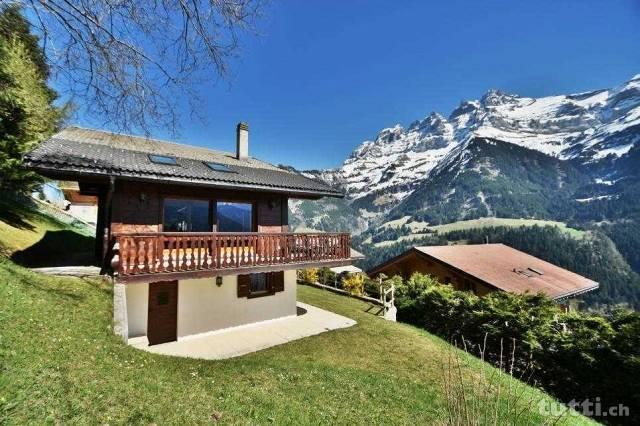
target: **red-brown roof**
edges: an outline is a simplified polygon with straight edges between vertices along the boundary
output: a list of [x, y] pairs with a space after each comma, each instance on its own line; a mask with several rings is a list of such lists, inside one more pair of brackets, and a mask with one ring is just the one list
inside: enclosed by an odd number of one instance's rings
[[516, 293], [544, 293], [553, 299], [557, 299], [586, 292], [598, 288], [598, 283], [582, 276], [520, 251], [503, 244], [482, 244], [478, 245], [462, 245], [415, 247], [416, 250], [477, 278], [501, 290]]

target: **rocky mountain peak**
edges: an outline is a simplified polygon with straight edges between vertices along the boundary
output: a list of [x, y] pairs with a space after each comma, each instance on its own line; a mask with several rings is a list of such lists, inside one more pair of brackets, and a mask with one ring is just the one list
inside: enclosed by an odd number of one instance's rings
[[488, 107], [504, 105], [510, 103], [519, 98], [517, 95], [508, 94], [500, 90], [495, 89], [491, 89], [485, 93], [480, 100], [480, 104], [485, 107]]
[[407, 132], [417, 131], [423, 133], [433, 133], [442, 134], [447, 132], [448, 127], [448, 123], [447, 119], [437, 112], [433, 112], [421, 120], [414, 121], [408, 128]]
[[404, 131], [403, 127], [399, 124], [394, 125], [396, 126], [390, 128], [386, 128], [380, 131], [375, 140], [376, 144], [386, 144], [394, 142], [400, 138]]
[[480, 107], [480, 103], [477, 101], [463, 100], [457, 108], [452, 111], [449, 117], [449, 121], [452, 121], [461, 116], [471, 114], [477, 111]]

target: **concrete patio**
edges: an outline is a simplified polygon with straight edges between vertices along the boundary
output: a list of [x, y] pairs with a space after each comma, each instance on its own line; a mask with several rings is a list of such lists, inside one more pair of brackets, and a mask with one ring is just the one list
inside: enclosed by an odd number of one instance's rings
[[214, 360], [232, 358], [303, 338], [329, 331], [354, 326], [356, 321], [313, 306], [298, 302], [298, 315], [227, 329], [212, 332], [201, 335], [189, 336], [173, 342], [149, 346], [146, 338], [140, 339], [130, 339], [128, 343], [139, 349], [158, 354]]

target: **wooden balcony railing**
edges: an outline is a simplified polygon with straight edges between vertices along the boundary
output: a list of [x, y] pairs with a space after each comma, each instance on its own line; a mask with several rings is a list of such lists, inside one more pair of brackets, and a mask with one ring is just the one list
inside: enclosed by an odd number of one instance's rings
[[252, 268], [265, 269], [262, 267], [295, 264], [305, 264], [344, 263], [350, 259], [351, 236], [345, 233], [201, 233], [162, 232], [158, 233], [124, 233], [114, 234], [116, 251], [111, 265], [120, 277], [145, 276], [152, 274], [165, 274], [189, 272], [248, 270]]

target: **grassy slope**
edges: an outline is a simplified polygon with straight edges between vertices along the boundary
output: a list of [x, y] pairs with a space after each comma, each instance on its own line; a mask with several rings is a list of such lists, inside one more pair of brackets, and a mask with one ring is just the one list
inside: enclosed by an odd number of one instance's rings
[[0, 199], [0, 255], [16, 258], [20, 261], [29, 259], [29, 265], [40, 266], [41, 261], [50, 260], [52, 264], [46, 266], [55, 266], [55, 264], [64, 264], [66, 260], [71, 261], [76, 260], [82, 263], [86, 263], [87, 257], [91, 257], [94, 241], [91, 230], [83, 226], [73, 226], [59, 221], [43, 212], [36, 210], [36, 204], [30, 206], [7, 199]]
[[[448, 224], [430, 226], [425, 222], [413, 222], [407, 223], [409, 216], [403, 218], [388, 222], [380, 226], [380, 228], [389, 227], [396, 228], [405, 225], [411, 228], [413, 234], [402, 236], [393, 241], [383, 241], [373, 244], [377, 247], [383, 247], [392, 245], [399, 241], [409, 241], [431, 235], [423, 232], [426, 229], [437, 232], [440, 234], [445, 234], [452, 231], [479, 228], [503, 226], [511, 227], [532, 226], [555, 226], [574, 238], [583, 238], [587, 232], [568, 227], [565, 223], [556, 221], [531, 219], [496, 218], [492, 217], [453, 222]], [[370, 243], [372, 239], [368, 238], [365, 242]]]
[[493, 218], [482, 218], [473, 220], [461, 221], [449, 224], [434, 226], [430, 228], [440, 233], [444, 233], [456, 230], [460, 230], [476, 228], [506, 226], [512, 227], [529, 226], [555, 226], [575, 238], [582, 238], [586, 232], [568, 227], [565, 223], [561, 222], [545, 220], [527, 219]]
[[[222, 412], [224, 422], [327, 423], [430, 423], [443, 418], [442, 377], [450, 346], [439, 339], [411, 326], [387, 322], [364, 312], [368, 306], [362, 302], [307, 287], [299, 287], [299, 298], [304, 301], [356, 319], [358, 326], [305, 339], [232, 360], [212, 361], [172, 358], [142, 352], [121, 343], [111, 332], [111, 289], [108, 282], [37, 275], [6, 260], [0, 260], [0, 301], [0, 326], [3, 331], [0, 338], [0, 423], [57, 422], [104, 423], [139, 422], [175, 423], [207, 422], [214, 411]], [[480, 361], [465, 357], [470, 366], [471, 380], [475, 380], [484, 366]], [[544, 397], [542, 393], [526, 388], [536, 401]]]
[[[362, 302], [299, 285], [299, 300], [357, 319], [357, 326], [304, 339], [232, 360], [212, 361], [173, 358], [142, 352], [123, 344], [111, 331], [111, 288], [108, 282], [97, 279], [60, 278], [36, 274], [0, 256], [0, 404], [0, 424], [51, 423], [207, 423], [215, 411], [223, 413], [223, 423], [384, 423], [431, 423], [444, 419], [444, 400], [441, 378], [452, 349], [447, 343], [415, 327], [388, 322], [364, 312], [368, 306]], [[466, 382], [477, 381], [481, 373], [493, 370], [474, 358], [462, 355], [468, 366]], [[521, 386], [528, 399], [548, 398], [535, 390]], [[0, 231], [0, 241], [6, 242], [8, 234], [3, 227]], [[573, 419], [572, 423], [586, 423], [585, 418]], [[522, 424], [532, 421], [523, 417]]]

